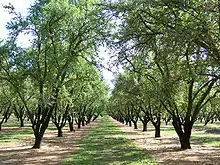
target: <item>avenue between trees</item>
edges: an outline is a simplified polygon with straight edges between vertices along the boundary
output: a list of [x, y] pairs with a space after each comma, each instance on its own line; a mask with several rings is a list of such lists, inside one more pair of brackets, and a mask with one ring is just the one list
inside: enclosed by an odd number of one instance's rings
[[[33, 5], [28, 10], [28, 14], [24, 16], [17, 12], [13, 5], [8, 4], [3, 7], [14, 17], [6, 24], [9, 34], [8, 38], [0, 41], [0, 134], [9, 120], [19, 121], [22, 128], [27, 123], [31, 126], [35, 140], [33, 144], [33, 149], [39, 149], [45, 133], [51, 123], [56, 127], [58, 137], [63, 138], [63, 127], [68, 126], [70, 132], [74, 134], [75, 128], [79, 129], [103, 115], [108, 115], [120, 122], [138, 129], [141, 124], [143, 132], [147, 131], [149, 122], [153, 125], [155, 132], [155, 138], [161, 138], [161, 123], [171, 124], [179, 138], [181, 150], [192, 149], [190, 140], [195, 123], [206, 125], [210, 123], [215, 123], [219, 124], [220, 120], [220, 0], [169, 0], [78, 0], [35, 0]], [[114, 88], [110, 89], [103, 76], [103, 68], [114, 71], [118, 68], [123, 68], [121, 73], [117, 73], [113, 82]], [[104, 46], [109, 52], [109, 66], [104, 66], [98, 50]], [[30, 36], [30, 47], [23, 47], [18, 44], [18, 37], [24, 34]], [[110, 126], [107, 120], [105, 124], [92, 134], [99, 134], [101, 130], [111, 133]], [[84, 140], [85, 144], [97, 140], [92, 138]], [[142, 151], [136, 151], [135, 155], [142, 157]]]

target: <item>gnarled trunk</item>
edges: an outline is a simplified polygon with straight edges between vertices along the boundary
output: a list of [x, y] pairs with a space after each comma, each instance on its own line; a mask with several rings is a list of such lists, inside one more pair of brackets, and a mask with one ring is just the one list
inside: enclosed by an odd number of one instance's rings
[[182, 130], [182, 126], [180, 122], [179, 121], [175, 121], [175, 119], [172, 123], [176, 131], [178, 136], [179, 136], [180, 143], [181, 145], [181, 149], [185, 150], [186, 149], [191, 149], [190, 140], [192, 127], [193, 123], [192, 122], [186, 123], [184, 124], [183, 129], [185, 130]]

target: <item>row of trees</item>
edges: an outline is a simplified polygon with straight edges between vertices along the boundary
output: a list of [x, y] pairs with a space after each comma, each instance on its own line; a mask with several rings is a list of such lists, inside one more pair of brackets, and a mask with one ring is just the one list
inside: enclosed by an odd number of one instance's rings
[[190, 143], [190, 138], [193, 125], [199, 116], [203, 121], [205, 113], [214, 114], [219, 114], [220, 72], [219, 63], [220, 65], [220, 13], [219, 1], [215, 0], [211, 1], [194, 0], [188, 1], [160, 1], [124, 0], [111, 3], [107, 10], [115, 15], [113, 22], [117, 23], [119, 26], [109, 41], [109, 45], [115, 52], [114, 57], [116, 64], [122, 65], [124, 69], [124, 73], [118, 76], [115, 82], [115, 87], [112, 94], [110, 115], [119, 120], [128, 122], [130, 120], [136, 123], [138, 118], [143, 122], [144, 128], [149, 120], [154, 126], [156, 131], [155, 136], [160, 136], [158, 129], [162, 117], [166, 119], [172, 118], [172, 123], [179, 138], [182, 150], [191, 148]]
[[[103, 41], [113, 50], [112, 56], [114, 60], [112, 65], [122, 65], [125, 71], [115, 81], [115, 88], [112, 93], [109, 106], [109, 114], [118, 119], [129, 123], [133, 122], [136, 128], [138, 118], [142, 121], [144, 126], [143, 130], [146, 130], [147, 124], [150, 120], [156, 128], [155, 136], [160, 136], [159, 126], [161, 118], [168, 120], [172, 117], [172, 123], [179, 137], [182, 149], [191, 148], [190, 139], [192, 127], [199, 116], [203, 120], [200, 112], [214, 111], [218, 112], [219, 85], [220, 41], [219, 1], [215, 0], [210, 1], [196, 0], [187, 1], [127, 0], [110, 1], [84, 0], [75, 1], [65, 0], [36, 0], [29, 10], [28, 15], [24, 17], [14, 11], [11, 5], [5, 7], [14, 17], [7, 25], [10, 35], [9, 40], [1, 42], [0, 79], [2, 86], [1, 91], [3, 98], [1, 109], [5, 110], [13, 108], [24, 110], [32, 124], [35, 137], [34, 148], [39, 148], [41, 140], [50, 120], [54, 122], [61, 136], [63, 126], [68, 119], [71, 124], [75, 119], [79, 126], [89, 122], [94, 114], [105, 107], [106, 101], [106, 89], [97, 70], [94, 66], [98, 66], [97, 59], [97, 49]], [[18, 36], [23, 33], [29, 34], [31, 38], [31, 46], [27, 48], [17, 47], [16, 42]]]
[[[50, 121], [54, 123], [58, 130], [58, 136], [62, 136], [62, 129], [68, 120], [71, 131], [73, 128], [73, 122], [75, 121], [79, 127], [88, 123], [98, 117], [102, 110], [104, 110], [107, 97], [107, 88], [103, 81], [99, 71], [96, 67], [97, 49], [103, 36], [105, 21], [99, 13], [101, 9], [94, 6], [95, 1], [42, 0], [36, 0], [34, 4], [29, 9], [28, 15], [24, 17], [14, 11], [13, 6], [9, 5], [4, 7], [15, 17], [6, 25], [10, 33], [8, 40], [1, 42], [0, 53], [0, 71], [1, 101], [0, 101], [3, 118], [8, 118], [5, 112], [9, 113], [12, 111], [22, 122], [26, 115], [31, 123], [35, 138], [35, 142], [32, 148], [40, 148], [41, 141]], [[27, 48], [19, 47], [16, 41], [20, 34], [28, 34], [30, 37], [31, 46]]]

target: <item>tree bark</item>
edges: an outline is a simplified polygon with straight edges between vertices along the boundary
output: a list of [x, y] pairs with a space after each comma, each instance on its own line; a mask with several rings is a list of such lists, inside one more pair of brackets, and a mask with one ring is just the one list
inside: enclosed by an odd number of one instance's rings
[[134, 127], [134, 129], [138, 129], [137, 125], [137, 121], [133, 121]]
[[63, 134], [62, 129], [62, 127], [58, 127], [57, 130], [58, 128], [58, 137], [62, 137], [63, 136], [62, 132]]
[[70, 122], [69, 120], [69, 130], [72, 131], [70, 132], [75, 131], [73, 126], [73, 122]]
[[24, 127], [24, 119], [20, 118], [20, 127]]
[[85, 126], [85, 120], [83, 118], [82, 122], [82, 126]]
[[143, 132], [147, 131], [147, 124], [149, 123], [145, 122], [141, 122], [143, 123]]
[[190, 140], [190, 135], [182, 134], [184, 135], [182, 135], [179, 137], [181, 145], [181, 149], [186, 150], [187, 149], [191, 149]]
[[160, 137], [160, 125], [156, 125], [155, 128], [155, 137]]
[[185, 123], [184, 127], [183, 128], [184, 128], [184, 132], [183, 132], [182, 127], [180, 123], [180, 121], [175, 121], [174, 119], [173, 124], [173, 125], [179, 137], [180, 142], [181, 146], [181, 148], [182, 150], [191, 149], [190, 140], [191, 133], [192, 127], [193, 124], [191, 123]]
[[80, 121], [76, 124], [78, 125], [78, 129], [82, 128], [81, 127], [81, 122]]
[[35, 142], [32, 148], [35, 149], [39, 149], [41, 144], [42, 136], [38, 133], [34, 133], [35, 135]]
[[132, 124], [131, 121], [129, 121], [129, 125], [131, 128]]

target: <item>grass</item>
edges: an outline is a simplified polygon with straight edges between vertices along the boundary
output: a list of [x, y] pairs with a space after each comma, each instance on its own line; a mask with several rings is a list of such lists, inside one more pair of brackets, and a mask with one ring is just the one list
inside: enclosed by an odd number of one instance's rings
[[[220, 124], [212, 123], [214, 124], [209, 123], [208, 125], [204, 126], [204, 123], [200, 123], [198, 122], [194, 124], [191, 137], [191, 143], [203, 145], [207, 145], [216, 147], [220, 147]], [[161, 133], [163, 137], [163, 133], [174, 135], [176, 135], [176, 133], [172, 125], [172, 124], [165, 125], [164, 121], [163, 123], [162, 121], [161, 128]], [[150, 131], [154, 131], [154, 129], [153, 125], [149, 123], [148, 126], [148, 130]], [[143, 123], [139, 122], [139, 128], [142, 129], [142, 124]], [[207, 131], [209, 132], [206, 132]]]
[[[13, 117], [9, 119], [7, 123], [3, 123], [2, 126], [2, 131], [0, 131], [0, 146], [2, 146], [12, 142], [18, 141], [23, 139], [29, 136], [33, 135], [33, 131], [31, 127], [31, 122], [29, 121], [25, 121], [25, 127], [19, 128], [20, 124], [20, 122], [14, 117]], [[49, 124], [48, 130], [56, 130], [56, 128], [53, 124]]]
[[0, 131], [0, 146], [2, 146], [6, 144], [7, 143], [13, 142], [15, 141], [24, 139], [25, 137], [33, 135], [33, 132], [31, 128], [23, 128], [18, 130], [14, 131], [16, 130], [12, 130], [5, 132], [7, 131], [2, 132], [4, 131]]
[[137, 148], [131, 141], [127, 139], [125, 134], [118, 129], [109, 119], [108, 117], [103, 117], [97, 128], [94, 128], [88, 136], [82, 140], [78, 142], [78, 150], [75, 152], [67, 159], [61, 165], [130, 165], [140, 165], [157, 164], [152, 159], [150, 155], [143, 149]]
[[207, 133], [193, 132], [191, 138], [191, 142], [196, 143], [203, 145], [208, 145], [216, 147], [220, 147], [220, 135], [213, 134]]

